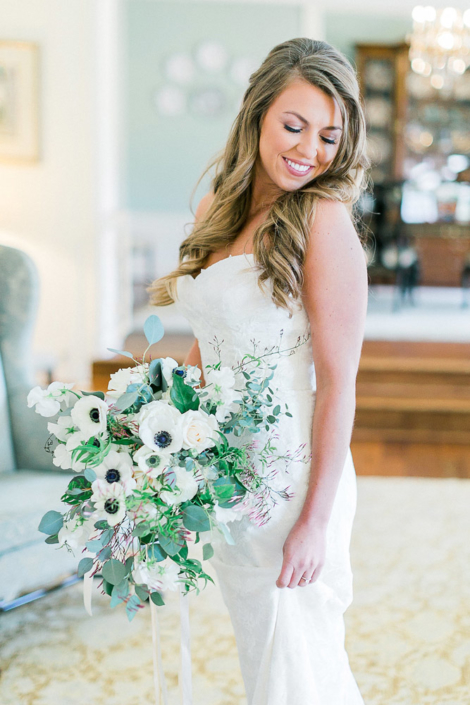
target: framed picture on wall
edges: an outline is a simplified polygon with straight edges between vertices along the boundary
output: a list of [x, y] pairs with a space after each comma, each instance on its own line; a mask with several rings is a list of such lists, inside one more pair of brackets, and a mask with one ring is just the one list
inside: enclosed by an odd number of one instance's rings
[[33, 42], [5, 40], [0, 40], [0, 162], [17, 163], [34, 162], [39, 161], [39, 45]]

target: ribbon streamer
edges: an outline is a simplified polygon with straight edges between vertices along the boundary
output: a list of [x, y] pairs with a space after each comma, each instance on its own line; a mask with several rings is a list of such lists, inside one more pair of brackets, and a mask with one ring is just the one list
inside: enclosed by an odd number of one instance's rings
[[184, 588], [184, 584], [180, 582], [180, 593], [179, 597], [180, 603], [180, 615], [181, 637], [180, 656], [181, 654], [179, 679], [180, 693], [182, 700], [182, 705], [193, 705], [192, 688], [192, 673], [191, 662], [190, 639], [189, 602], [189, 594], [185, 593]]
[[163, 696], [163, 705], [168, 705], [168, 694], [162, 659], [160, 635], [157, 612], [157, 607], [149, 597], [152, 629], [153, 653], [154, 675], [154, 683], [155, 689], [156, 705], [161, 705]]

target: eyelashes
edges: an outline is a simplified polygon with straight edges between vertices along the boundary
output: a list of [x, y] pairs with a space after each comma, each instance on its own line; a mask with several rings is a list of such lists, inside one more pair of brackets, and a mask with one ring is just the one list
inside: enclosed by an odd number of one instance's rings
[[[291, 127], [287, 125], [284, 125], [284, 128], [288, 131], [297, 134], [301, 133], [301, 129], [296, 129]], [[336, 140], [331, 140], [322, 136], [321, 137], [321, 138], [324, 142], [328, 144], [333, 145], [337, 144]]]

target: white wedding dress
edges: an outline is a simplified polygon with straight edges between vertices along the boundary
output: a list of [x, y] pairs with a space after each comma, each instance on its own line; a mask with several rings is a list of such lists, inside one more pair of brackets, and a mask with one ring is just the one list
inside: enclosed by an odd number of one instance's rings
[[[296, 462], [288, 472], [282, 471], [283, 486], [289, 485], [295, 496], [289, 501], [280, 499], [267, 523], [260, 528], [246, 517], [227, 524], [236, 543], [230, 546], [218, 532], [214, 545], [215, 553], [211, 561], [234, 628], [248, 705], [365, 705], [350, 668], [344, 644], [345, 634], [343, 614], [353, 597], [349, 546], [356, 505], [356, 474], [349, 449], [327, 529], [327, 550], [325, 563], [318, 579], [305, 587], [278, 588], [276, 582], [282, 566], [283, 544], [298, 516], [304, 501], [310, 469], [309, 463]], [[222, 364], [232, 366], [239, 362], [244, 354], [253, 351], [253, 339], [260, 344], [259, 353], [278, 344], [282, 333], [282, 350], [295, 345], [299, 338], [310, 335], [309, 319], [303, 307], [289, 319], [287, 310], [276, 306], [271, 299], [269, 282], [265, 293], [258, 287], [255, 261], [252, 253], [228, 257], [202, 270], [196, 278], [189, 275], [178, 278], [176, 307], [188, 320], [199, 343], [203, 367], [219, 361], [213, 344], [219, 342]], [[315, 401], [315, 377], [312, 357], [311, 340], [307, 340], [291, 355], [271, 358], [277, 365], [271, 386], [278, 389], [278, 397], [289, 406], [292, 417], [282, 416], [279, 425], [278, 451], [295, 449], [306, 442], [305, 453], [310, 454], [312, 421]]]

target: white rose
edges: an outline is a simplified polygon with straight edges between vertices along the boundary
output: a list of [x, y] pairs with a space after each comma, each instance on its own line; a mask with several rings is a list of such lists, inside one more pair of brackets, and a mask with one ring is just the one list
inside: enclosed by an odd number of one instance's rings
[[116, 399], [126, 392], [128, 385], [136, 383], [144, 383], [148, 366], [146, 362], [145, 365], [138, 365], [134, 367], [122, 368], [110, 375], [110, 380], [108, 384], [108, 390], [107, 395], [112, 398]]
[[176, 487], [172, 490], [163, 490], [160, 494], [161, 498], [168, 504], [173, 505], [182, 503], [193, 498], [196, 494], [198, 490], [198, 483], [196, 480], [192, 471], [188, 471], [183, 467], [177, 466], [172, 468], [176, 476]]
[[188, 383], [199, 382], [201, 377], [201, 370], [199, 367], [195, 366], [188, 366], [188, 368], [186, 371], [185, 382]]
[[226, 508], [220, 507], [216, 502], [214, 509], [216, 518], [218, 522], [225, 524], [228, 522], [241, 520], [244, 512], [231, 508]]
[[154, 401], [142, 408], [139, 418], [139, 435], [145, 445], [157, 452], [175, 453], [181, 450], [183, 441], [182, 426], [181, 420], [182, 416], [175, 406], [159, 401]]
[[195, 448], [200, 452], [214, 446], [218, 438], [217, 431], [219, 427], [215, 416], [207, 413], [201, 410], [189, 410], [182, 415], [183, 441], [183, 449]]

